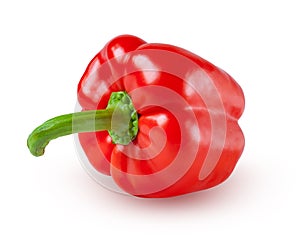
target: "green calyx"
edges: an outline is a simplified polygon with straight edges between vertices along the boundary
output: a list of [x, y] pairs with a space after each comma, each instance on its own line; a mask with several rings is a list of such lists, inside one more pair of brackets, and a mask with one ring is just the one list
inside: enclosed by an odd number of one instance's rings
[[126, 145], [130, 143], [136, 136], [138, 131], [138, 115], [132, 103], [132, 100], [126, 92], [121, 91], [119, 92], [113, 92], [110, 97], [106, 109], [114, 111], [112, 115], [111, 123], [111, 127], [108, 131], [112, 139], [113, 143], [118, 144]]
[[68, 114], [55, 117], [45, 122], [34, 130], [29, 136], [27, 140], [27, 145], [31, 153], [35, 156], [40, 156], [44, 154], [45, 148], [51, 140], [59, 137], [77, 133], [102, 131], [107, 130], [112, 138], [113, 143], [125, 145], [129, 144], [136, 136], [138, 132], [138, 116], [130, 97], [126, 92], [121, 91], [112, 93], [106, 109], [102, 110], [92, 110]]

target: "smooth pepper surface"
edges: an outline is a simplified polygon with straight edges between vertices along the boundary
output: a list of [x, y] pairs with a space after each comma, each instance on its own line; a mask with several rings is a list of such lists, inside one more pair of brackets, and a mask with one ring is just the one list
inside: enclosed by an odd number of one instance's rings
[[229, 177], [242, 153], [245, 141], [243, 134], [238, 124], [238, 120], [243, 113], [245, 102], [242, 89], [232, 77], [224, 71], [200, 57], [184, 49], [166, 44], [148, 43], [137, 37], [130, 35], [121, 35], [108, 42], [105, 46], [90, 62], [78, 85], [78, 100], [83, 111], [105, 109], [112, 93], [123, 91], [129, 95], [137, 112], [138, 120], [138, 129], [136, 137], [127, 145], [115, 143], [108, 131], [96, 131], [79, 133], [80, 144], [93, 167], [99, 172], [106, 175], [110, 175], [120, 188], [132, 195], [143, 197], [169, 197], [210, 188], [219, 184]]

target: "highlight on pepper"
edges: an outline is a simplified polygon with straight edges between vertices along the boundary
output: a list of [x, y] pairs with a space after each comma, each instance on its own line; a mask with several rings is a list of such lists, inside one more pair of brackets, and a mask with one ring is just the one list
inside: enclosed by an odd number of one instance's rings
[[77, 134], [79, 149], [87, 160], [85, 168], [93, 178], [103, 179], [103, 186], [109, 181], [124, 193], [140, 197], [151, 198], [172, 197], [213, 187], [223, 182], [230, 176], [244, 149], [245, 139], [238, 122], [244, 110], [245, 102], [243, 91], [236, 81], [226, 72], [202, 58], [182, 48], [166, 44], [148, 43], [138, 37], [130, 35], [122, 35], [110, 40], [98, 54], [91, 60], [79, 82], [77, 89], [77, 95], [80, 111], [52, 118], [35, 129], [28, 137], [27, 144], [30, 151], [34, 156], [44, 155], [45, 148], [51, 140], [66, 135]]

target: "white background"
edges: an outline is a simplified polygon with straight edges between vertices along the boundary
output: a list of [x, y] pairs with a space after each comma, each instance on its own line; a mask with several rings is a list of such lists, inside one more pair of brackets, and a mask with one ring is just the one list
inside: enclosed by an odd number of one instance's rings
[[[299, 136], [299, 109], [300, 23], [299, 4], [295, 1], [148, 1], [19, 1], [0, 2], [0, 47], [1, 111], [0, 226], [0, 243], [9, 243], [111, 243], [171, 243], [176, 241], [198, 243], [270, 243], [277, 241], [288, 243], [299, 243], [299, 228], [300, 210], [299, 191], [300, 181]], [[246, 110], [240, 122], [246, 137], [246, 148], [233, 174], [224, 184], [209, 190], [171, 199], [140, 199], [119, 195], [104, 189], [93, 181], [82, 168], [77, 157], [72, 136], [59, 139], [49, 145], [43, 158], [32, 157], [26, 147], [26, 138], [33, 128], [47, 119], [60, 114], [72, 112], [75, 108], [77, 83], [91, 58], [113, 37], [125, 33], [134, 34], [150, 42], [170, 43], [191, 50], [222, 68], [232, 75], [243, 88], [246, 98]]]

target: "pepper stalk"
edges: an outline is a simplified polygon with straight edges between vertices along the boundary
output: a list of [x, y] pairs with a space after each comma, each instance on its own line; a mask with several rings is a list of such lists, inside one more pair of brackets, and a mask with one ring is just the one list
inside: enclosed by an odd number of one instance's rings
[[76, 133], [102, 131], [107, 130], [112, 138], [113, 143], [118, 144], [127, 145], [136, 137], [138, 130], [138, 115], [134, 107], [130, 97], [125, 91], [112, 92], [106, 109], [100, 110], [91, 110], [67, 114], [55, 117], [45, 122], [36, 128], [29, 136], [27, 140], [27, 145], [33, 156], [41, 156], [44, 154], [45, 148], [51, 140], [64, 136]]

